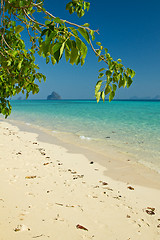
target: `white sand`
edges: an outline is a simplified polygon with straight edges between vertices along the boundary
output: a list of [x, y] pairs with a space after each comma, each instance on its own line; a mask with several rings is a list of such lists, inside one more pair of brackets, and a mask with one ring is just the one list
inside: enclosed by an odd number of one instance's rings
[[[87, 239], [104, 240], [160, 240], [160, 189], [128, 184], [118, 181], [113, 180], [103, 174], [106, 169], [95, 162], [92, 165], [84, 155], [70, 153], [63, 147], [47, 143], [37, 141], [37, 134], [19, 131], [17, 127], [13, 126], [7, 122], [0, 122], [0, 240], [28, 240], [32, 239], [71, 240]], [[87, 230], [76, 228], [77, 225], [85, 227]], [[115, 173], [121, 175], [121, 169]], [[132, 175], [132, 169], [130, 169], [130, 175]], [[156, 208], [151, 210], [147, 207]], [[151, 176], [154, 178], [154, 171]], [[131, 189], [127, 188], [131, 185]]]

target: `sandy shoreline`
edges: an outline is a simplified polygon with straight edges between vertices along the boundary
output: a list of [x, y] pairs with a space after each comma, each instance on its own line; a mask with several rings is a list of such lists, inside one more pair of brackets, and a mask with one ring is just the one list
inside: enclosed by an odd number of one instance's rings
[[[160, 239], [160, 206], [159, 201], [160, 197], [159, 176], [154, 172], [140, 166], [132, 165], [124, 171], [126, 165], [117, 167], [117, 164], [113, 174], [117, 175], [117, 180], [121, 180], [119, 176], [124, 175], [124, 182], [113, 180], [109, 173], [110, 171], [93, 160], [93, 164], [86, 156], [68, 151], [64, 146], [60, 146], [50, 143], [41, 142], [37, 134], [21, 131], [7, 122], [1, 120], [0, 125], [0, 207], [1, 211], [0, 218], [0, 240], [37, 239], [54, 239], [58, 240], [67, 239], [73, 239], [120, 240], [134, 240], [141, 239], [156, 240]], [[133, 184], [138, 182], [141, 186]], [[114, 169], [114, 163], [112, 163], [112, 169]], [[107, 176], [102, 173], [106, 171]], [[126, 181], [130, 176], [130, 181]], [[131, 180], [132, 174], [133, 182]]]
[[12, 125], [17, 126], [19, 130], [26, 132], [34, 133], [38, 135], [37, 138], [38, 141], [52, 144], [64, 147], [68, 153], [78, 154], [80, 153], [84, 155], [89, 161], [93, 161], [98, 163], [105, 168], [103, 174], [117, 181], [123, 182], [127, 184], [134, 184], [143, 186], [151, 188], [160, 189], [160, 174], [156, 171], [134, 160], [127, 154], [114, 151], [112, 148], [106, 149], [105, 154], [99, 148], [98, 152], [94, 147], [94, 145], [89, 145], [84, 142], [81, 146], [78, 141], [78, 145], [75, 138], [74, 140], [73, 136], [70, 138], [68, 134], [66, 138], [62, 137], [62, 133], [57, 132], [53, 134], [51, 130], [22, 122], [11, 120], [7, 121]]

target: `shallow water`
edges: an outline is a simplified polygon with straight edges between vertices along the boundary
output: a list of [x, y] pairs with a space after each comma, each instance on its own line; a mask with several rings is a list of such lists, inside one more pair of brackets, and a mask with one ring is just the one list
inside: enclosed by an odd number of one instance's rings
[[23, 121], [27, 124], [30, 124], [45, 128], [49, 130], [54, 134], [58, 133], [58, 136], [80, 144], [87, 146], [87, 145], [105, 153], [109, 149], [114, 149], [115, 152], [123, 153], [126, 157], [142, 163], [159, 171], [160, 171], [160, 101], [125, 101], [101, 102], [97, 104], [95, 101], [89, 100], [62, 100], [58, 101], [36, 100], [28, 100], [24, 101], [11, 101], [12, 107], [13, 107], [11, 116], [8, 118], [14, 120]]

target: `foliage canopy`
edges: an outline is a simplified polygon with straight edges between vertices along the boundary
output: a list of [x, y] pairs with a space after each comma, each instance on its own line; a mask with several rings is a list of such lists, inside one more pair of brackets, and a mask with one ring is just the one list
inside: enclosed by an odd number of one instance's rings
[[[99, 80], [95, 87], [95, 96], [98, 102], [101, 98], [105, 101], [105, 96], [109, 93], [109, 101], [113, 100], [117, 88], [123, 87], [131, 85], [135, 72], [128, 68], [126, 69], [121, 62], [121, 58], [116, 61], [115, 62], [108, 52], [107, 48], [104, 48], [100, 42], [96, 42], [96, 48], [92, 45], [97, 32], [99, 31], [90, 29], [89, 24], [79, 25], [56, 17], [45, 9], [43, 4], [43, 0], [1, 0], [0, 13], [1, 18], [0, 33], [0, 112], [7, 117], [11, 111], [11, 106], [8, 98], [13, 96], [21, 92], [25, 94], [27, 99], [31, 91], [33, 94], [38, 93], [39, 89], [38, 85], [35, 83], [36, 79], [40, 82], [47, 79], [43, 74], [39, 72], [39, 67], [35, 63], [35, 54], [37, 53], [46, 59], [46, 65], [51, 61], [53, 65], [59, 62], [64, 54], [67, 63], [79, 65], [77, 64], [83, 65], [87, 54], [88, 46], [92, 49], [94, 53], [98, 58], [98, 62], [102, 61], [106, 63], [106, 68], [101, 68], [99, 71]], [[76, 13], [78, 17], [82, 17], [89, 8], [91, 3], [81, 0], [71, 0], [66, 6], [66, 10], [68, 10], [70, 14]], [[21, 34], [22, 31], [28, 33], [31, 44], [31, 48], [27, 48]], [[42, 14], [41, 18], [37, 17], [37, 14]], [[37, 21], [42, 18], [42, 22]]]

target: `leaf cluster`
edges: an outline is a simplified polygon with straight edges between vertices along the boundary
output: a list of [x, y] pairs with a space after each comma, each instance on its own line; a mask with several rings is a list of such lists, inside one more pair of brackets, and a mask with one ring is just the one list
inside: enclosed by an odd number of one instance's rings
[[90, 5], [90, 3], [82, 0], [73, 0], [69, 2], [66, 6], [66, 10], [68, 10], [71, 15], [72, 13], [76, 12], [78, 17], [82, 17], [85, 13], [85, 10], [89, 11]]
[[[27, 99], [30, 92], [33, 94], [38, 93], [39, 88], [36, 82], [37, 81], [45, 80], [45, 76], [41, 73], [39, 73], [39, 68], [35, 61], [35, 53], [46, 59], [46, 65], [50, 62], [54, 65], [62, 59], [63, 55], [68, 63], [84, 65], [89, 45], [97, 57], [99, 62], [103, 61], [106, 65], [106, 68], [100, 69], [99, 80], [95, 88], [95, 95], [98, 103], [101, 97], [105, 101], [105, 95], [109, 94], [109, 100], [111, 101], [115, 94], [117, 87], [129, 87], [135, 74], [134, 71], [123, 66], [120, 59], [114, 61], [108, 52], [108, 50], [102, 46], [100, 42], [97, 43], [98, 48], [94, 48], [93, 43], [92, 43], [95, 39], [95, 34], [99, 31], [90, 29], [88, 23], [81, 25], [67, 21], [55, 16], [46, 10], [43, 5], [43, 1], [39, 0], [1, 0], [0, 15], [1, 19], [0, 32], [0, 113], [4, 114], [7, 118], [11, 111], [11, 106], [9, 100], [9, 98], [21, 92], [25, 94]], [[66, 8], [71, 13], [76, 12], [79, 17], [83, 17], [85, 10], [89, 11], [90, 3], [80, 0], [73, 0], [67, 4]], [[23, 39], [23, 33], [28, 35], [30, 42], [29, 47], [26, 47], [25, 41]], [[43, 19], [42, 23], [37, 19]], [[41, 17], [36, 17], [38, 13]]]
[[51, 20], [47, 22], [47, 28], [46, 28], [42, 31], [40, 36], [38, 40], [39, 44], [39, 49], [38, 54], [43, 57], [46, 58], [46, 63], [47, 63], [51, 60], [53, 65], [61, 60], [64, 52], [65, 54], [66, 61], [69, 61], [73, 66], [74, 62], [77, 66], [80, 62], [82, 66], [84, 64], [87, 52], [87, 47], [83, 41], [79, 38], [78, 33], [79, 32], [80, 33], [81, 32], [81, 28], [76, 29], [72, 27], [66, 27], [65, 22], [61, 21], [59, 18], [55, 18], [54, 21]]
[[100, 98], [104, 101], [105, 101], [105, 96], [109, 94], [109, 102], [110, 100], [111, 102], [115, 95], [117, 88], [121, 88], [122, 86], [124, 89], [127, 85], [127, 89], [131, 85], [133, 81], [132, 78], [135, 76], [135, 72], [131, 69], [127, 68], [127, 69], [123, 66], [121, 58], [116, 61], [115, 62], [108, 52], [108, 49], [104, 48], [103, 47], [100, 42], [96, 42], [99, 47], [96, 51], [97, 56], [99, 62], [103, 61], [107, 64], [107, 68], [101, 68], [99, 71], [99, 77], [98, 75], [99, 80], [96, 85], [95, 88], [95, 96], [97, 100], [97, 102], [99, 102]]

